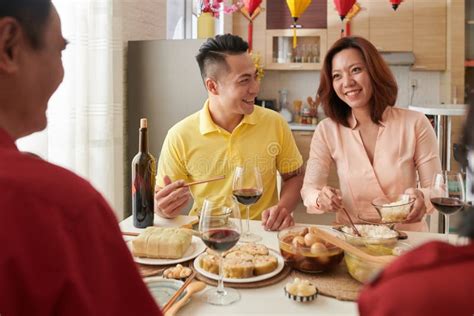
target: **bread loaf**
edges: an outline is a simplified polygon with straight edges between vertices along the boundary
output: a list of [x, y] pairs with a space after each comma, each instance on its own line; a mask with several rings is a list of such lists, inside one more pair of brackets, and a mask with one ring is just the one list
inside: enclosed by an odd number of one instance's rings
[[133, 255], [139, 257], [163, 259], [181, 259], [191, 244], [192, 236], [191, 232], [187, 229], [172, 227], [147, 227], [139, 236], [132, 241], [132, 251]]

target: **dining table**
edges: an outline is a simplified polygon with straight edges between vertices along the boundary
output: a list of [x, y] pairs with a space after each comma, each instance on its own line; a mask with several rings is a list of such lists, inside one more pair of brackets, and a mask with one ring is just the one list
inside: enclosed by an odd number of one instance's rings
[[[342, 301], [319, 294], [314, 301], [303, 303], [291, 300], [285, 296], [284, 289], [285, 285], [292, 280], [291, 274], [277, 283], [265, 287], [253, 288], [238, 288], [242, 298], [237, 302], [226, 306], [217, 306], [211, 305], [203, 301], [201, 294], [203, 291], [194, 295], [190, 301], [178, 312], [178, 315], [204, 315], [208, 316], [213, 315], [358, 315], [357, 302]], [[250, 220], [250, 227], [251, 231], [261, 236], [264, 245], [279, 252], [278, 232], [274, 231], [266, 231], [262, 226], [260, 221]], [[405, 242], [415, 247], [426, 242], [436, 240], [443, 240], [444, 235], [436, 233], [422, 232], [406, 232], [408, 236]], [[196, 222], [197, 217], [181, 215], [173, 219], [166, 219], [155, 216], [154, 222], [154, 226], [164, 227], [181, 226], [189, 223]], [[132, 217], [128, 217], [119, 223], [122, 232], [140, 232], [144, 229], [134, 228]], [[316, 226], [326, 229], [330, 229], [330, 226], [320, 225]], [[451, 235], [452, 241], [456, 242], [456, 236]], [[134, 237], [124, 236], [123, 238], [127, 240]]]

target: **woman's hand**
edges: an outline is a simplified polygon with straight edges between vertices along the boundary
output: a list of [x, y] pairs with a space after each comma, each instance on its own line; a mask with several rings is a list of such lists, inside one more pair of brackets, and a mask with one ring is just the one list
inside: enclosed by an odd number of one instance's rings
[[414, 198], [416, 199], [412, 209], [408, 216], [406, 221], [403, 222], [405, 223], [411, 223], [420, 222], [423, 218], [426, 213], [426, 207], [425, 200], [423, 192], [417, 189], [413, 188], [408, 188], [410, 189], [405, 190], [405, 194], [409, 194], [410, 198]]
[[324, 186], [321, 190], [317, 199], [316, 200], [316, 207], [322, 211], [327, 212], [335, 212], [341, 210], [343, 206], [342, 203], [342, 199], [340, 190], [328, 186]]

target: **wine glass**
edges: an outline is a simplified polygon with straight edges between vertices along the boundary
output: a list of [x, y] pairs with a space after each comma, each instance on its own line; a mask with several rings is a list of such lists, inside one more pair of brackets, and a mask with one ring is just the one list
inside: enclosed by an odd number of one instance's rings
[[453, 214], [462, 209], [464, 204], [464, 187], [461, 174], [457, 172], [453, 172], [443, 171], [434, 175], [431, 187], [430, 200], [435, 208], [444, 215], [445, 221], [445, 237], [447, 242], [449, 242], [449, 215]]
[[240, 300], [240, 293], [234, 289], [228, 288], [224, 288], [223, 279], [223, 260], [222, 253], [232, 248], [238, 242], [241, 232], [240, 210], [237, 204], [230, 195], [223, 200], [213, 199], [205, 199], [203, 205], [200, 215], [199, 228], [201, 238], [208, 248], [212, 249], [219, 254], [219, 275], [217, 288], [212, 288], [206, 291], [203, 296], [206, 302], [215, 305], [228, 305]]
[[242, 242], [256, 242], [261, 240], [262, 238], [250, 231], [250, 206], [256, 203], [260, 198], [263, 192], [263, 187], [261, 175], [257, 167], [246, 167], [238, 166], [235, 170], [233, 179], [232, 190], [233, 195], [237, 200], [240, 203], [246, 206], [246, 231], [242, 234], [241, 239]]

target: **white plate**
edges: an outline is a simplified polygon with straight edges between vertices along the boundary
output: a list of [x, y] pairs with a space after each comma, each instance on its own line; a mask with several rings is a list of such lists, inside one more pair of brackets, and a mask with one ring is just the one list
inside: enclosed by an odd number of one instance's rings
[[[206, 248], [205, 244], [203, 243], [201, 239], [195, 236], [192, 236], [192, 240], [190, 246], [184, 254], [182, 258], [174, 259], [159, 259], [139, 257], [133, 257], [135, 262], [138, 263], [148, 265], [169, 265], [184, 262], [192, 259], [196, 257], [203, 252]], [[128, 244], [131, 251], [131, 240]]]
[[[154, 298], [158, 305], [162, 308], [169, 300], [179, 289], [183, 284], [184, 282], [176, 280], [170, 279], [164, 279], [160, 277], [145, 278], [145, 282], [151, 294]], [[184, 292], [179, 296], [178, 300], [182, 298], [186, 293], [185, 289]]]
[[[277, 268], [273, 271], [269, 273], [249, 278], [244, 278], [240, 279], [234, 278], [226, 278], [224, 277], [223, 281], [229, 283], [248, 283], [255, 282], [268, 279], [276, 275], [282, 271], [284, 267], [284, 261], [280, 254], [276, 251], [272, 249], [269, 249], [270, 254], [276, 257], [278, 262]], [[200, 254], [194, 261], [194, 267], [196, 271], [208, 278], [217, 281], [219, 277], [218, 275], [211, 273], [201, 268], [200, 263], [201, 258], [206, 254]]]

